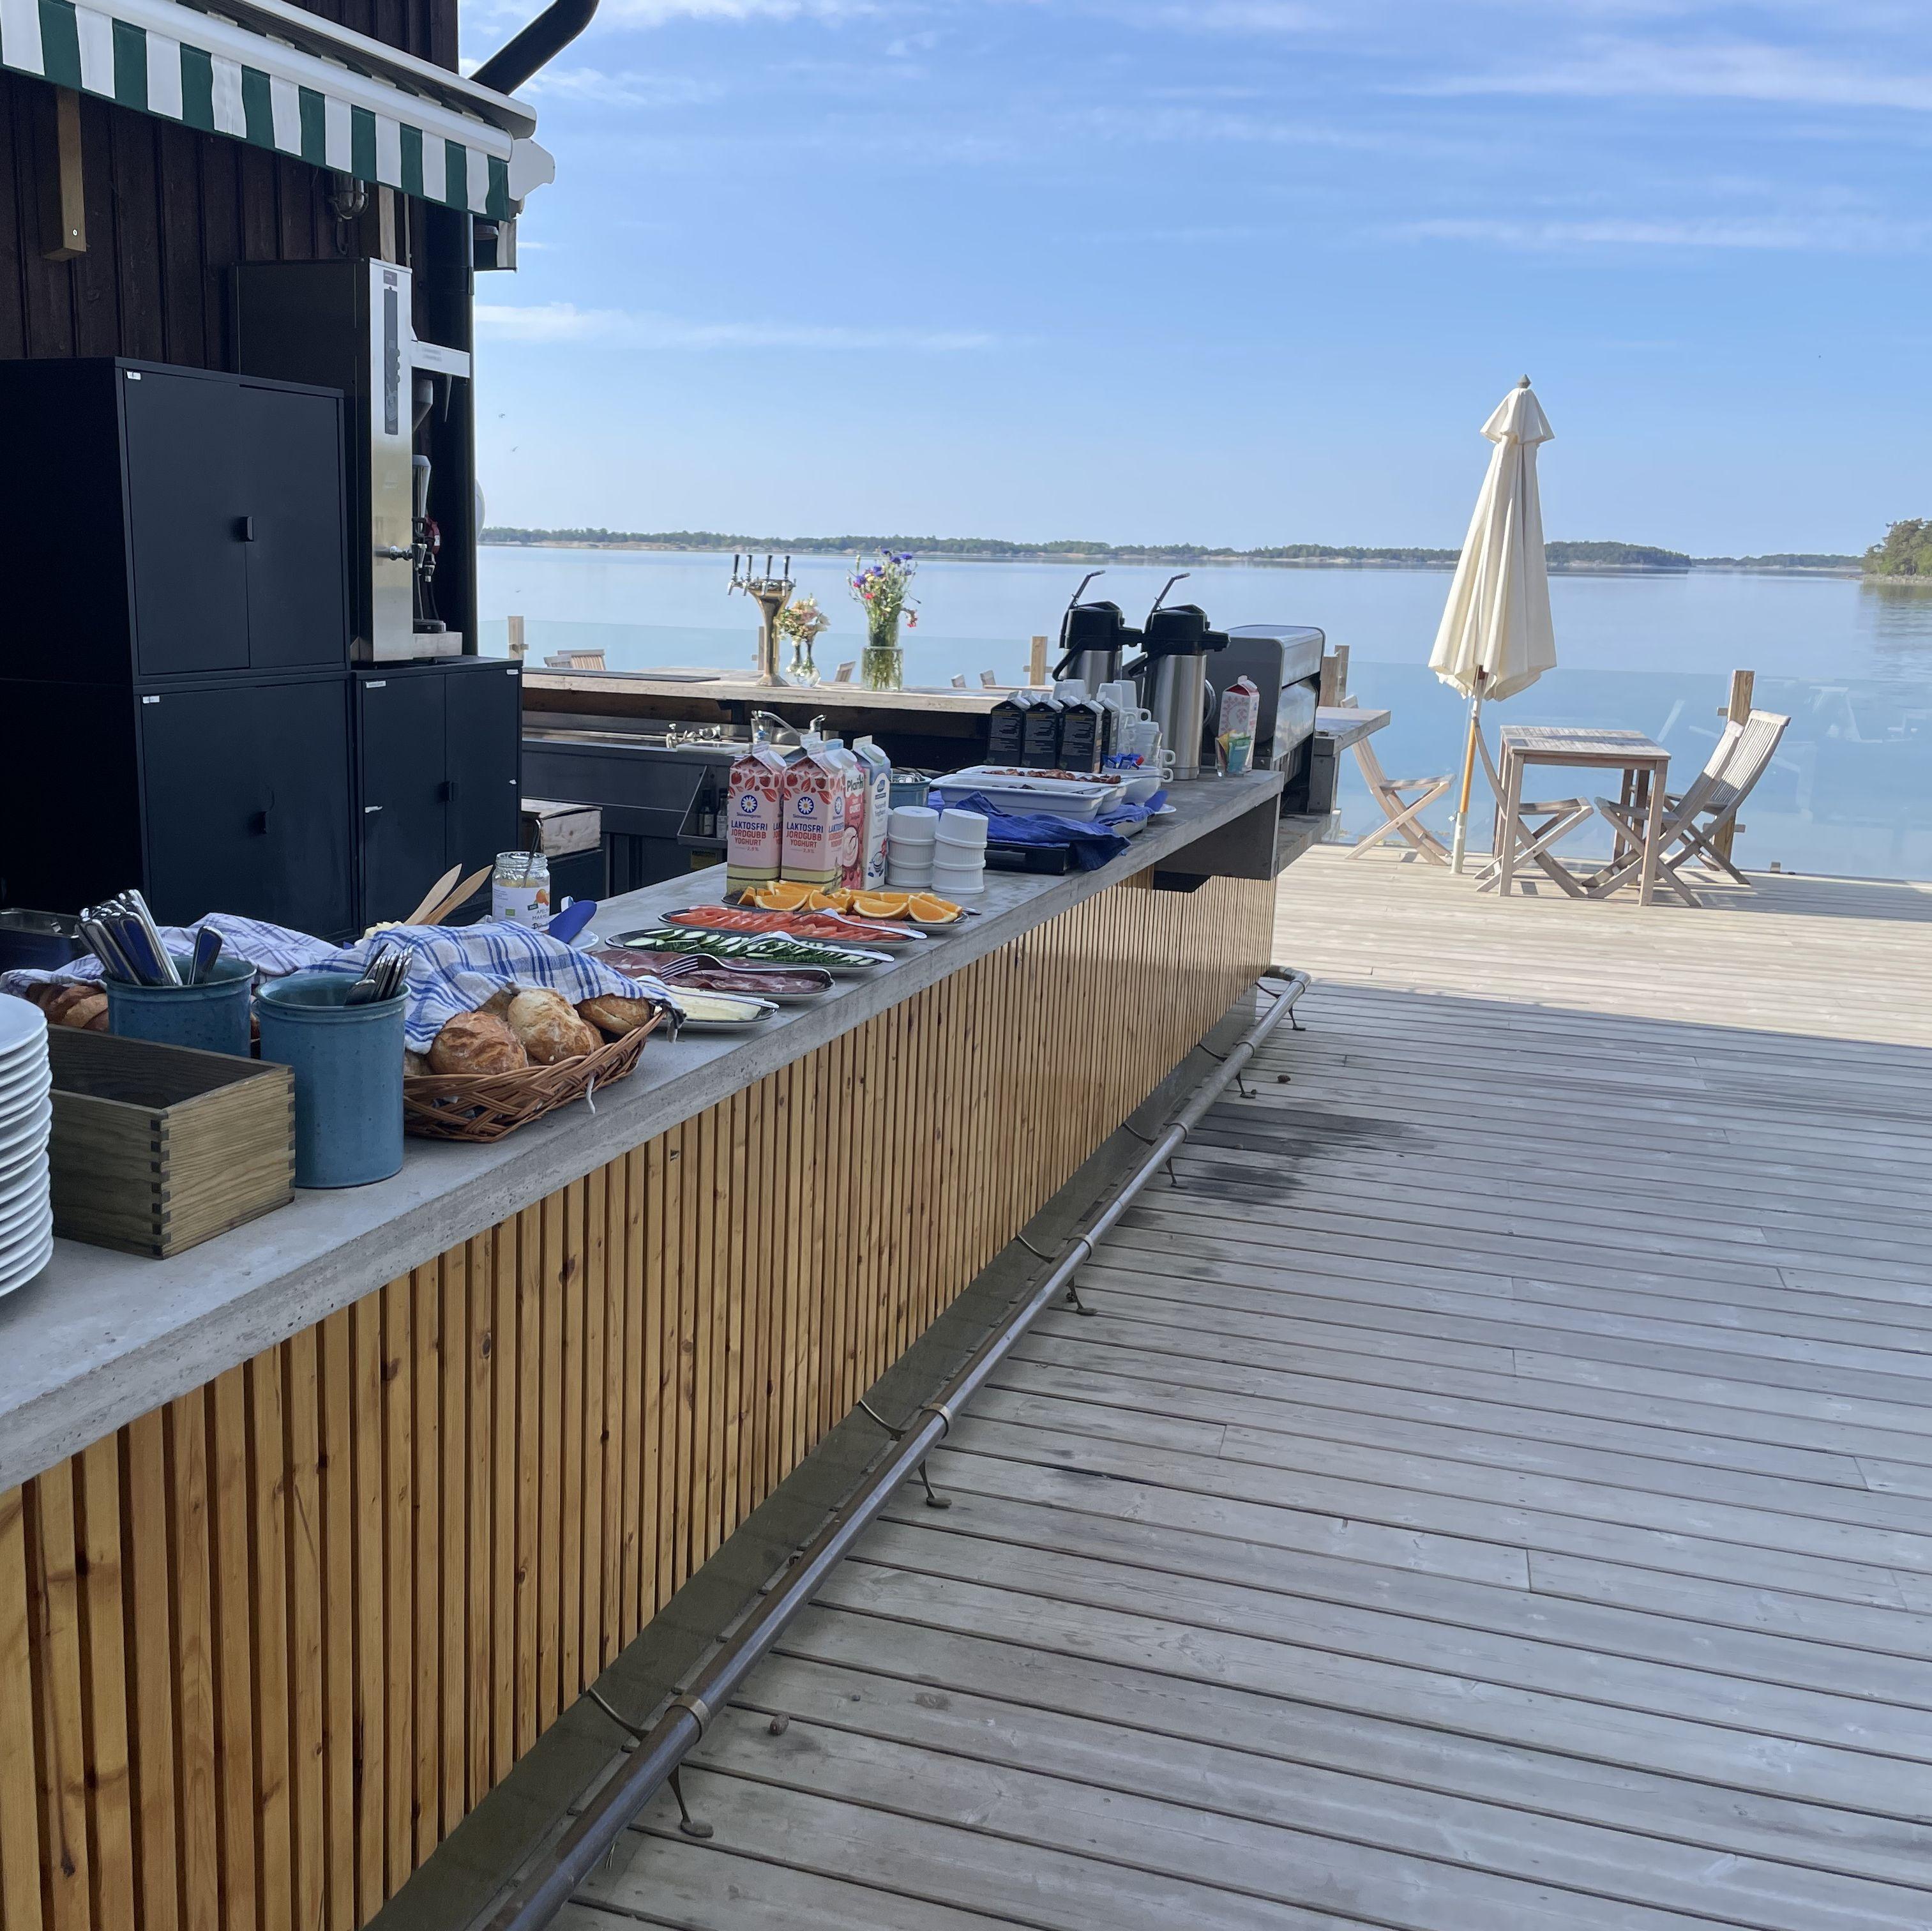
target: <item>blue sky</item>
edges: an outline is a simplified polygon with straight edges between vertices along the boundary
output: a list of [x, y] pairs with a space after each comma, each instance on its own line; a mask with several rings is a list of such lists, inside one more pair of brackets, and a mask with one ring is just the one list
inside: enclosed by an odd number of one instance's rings
[[[1702, 554], [1863, 548], [1894, 517], [1932, 514], [1927, 360], [1932, 67], [1924, 0], [1778, 0], [1730, 5], [1674, 0], [607, 0], [591, 29], [526, 90], [559, 171], [524, 217], [521, 269], [478, 281], [482, 476], [493, 521], [820, 533], [892, 532], [1234, 542], [1459, 542], [1487, 452], [1477, 428], [1518, 374], [1532, 374], [1558, 435], [1543, 458], [1550, 534], [1655, 542]], [[484, 56], [541, 4], [480, 0], [465, 10], [466, 54]]]

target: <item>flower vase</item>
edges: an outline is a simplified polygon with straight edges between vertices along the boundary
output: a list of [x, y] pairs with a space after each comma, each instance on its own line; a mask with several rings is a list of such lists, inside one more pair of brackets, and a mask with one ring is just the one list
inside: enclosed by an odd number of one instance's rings
[[899, 618], [896, 613], [890, 620], [874, 621], [869, 627], [860, 665], [861, 686], [869, 690], [896, 691], [903, 688], [903, 651], [899, 641]]
[[795, 639], [793, 656], [786, 671], [786, 681], [791, 685], [809, 687], [817, 686], [822, 681], [814, 659], [814, 641], [808, 638]]

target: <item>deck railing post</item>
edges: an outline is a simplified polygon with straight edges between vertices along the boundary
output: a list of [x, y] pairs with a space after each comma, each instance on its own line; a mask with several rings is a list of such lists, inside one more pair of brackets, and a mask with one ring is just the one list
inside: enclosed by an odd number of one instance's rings
[[[1755, 673], [1748, 670], [1734, 670], [1731, 674], [1728, 698], [1722, 714], [1730, 722], [1742, 725], [1748, 721], [1753, 707]], [[1733, 820], [1725, 824], [1714, 836], [1713, 843], [1726, 862], [1731, 860], [1736, 833], [1746, 828]]]

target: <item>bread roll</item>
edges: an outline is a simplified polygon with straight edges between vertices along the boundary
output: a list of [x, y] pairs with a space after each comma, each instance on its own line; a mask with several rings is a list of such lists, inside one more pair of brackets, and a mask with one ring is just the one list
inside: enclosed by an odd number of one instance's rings
[[88, 984], [63, 986], [44, 1008], [49, 1023], [85, 1029], [94, 1018], [106, 1014], [106, 996], [97, 984]]
[[501, 1074], [526, 1069], [530, 1062], [524, 1049], [504, 1020], [485, 1013], [473, 1012], [454, 1015], [440, 1031], [428, 1054], [430, 1068], [436, 1074]]
[[554, 989], [542, 989], [520, 992], [511, 1004], [507, 1016], [508, 1025], [533, 1065], [550, 1065], [595, 1051], [602, 1044], [596, 1029], [579, 1017], [572, 1004]]
[[649, 1024], [659, 1008], [650, 999], [614, 996], [601, 996], [580, 1002], [575, 1009], [580, 1017], [613, 1037], [621, 1037]]
[[404, 1069], [406, 1077], [422, 1077], [431, 1072], [430, 1061], [425, 1056], [406, 1049], [404, 1056]]

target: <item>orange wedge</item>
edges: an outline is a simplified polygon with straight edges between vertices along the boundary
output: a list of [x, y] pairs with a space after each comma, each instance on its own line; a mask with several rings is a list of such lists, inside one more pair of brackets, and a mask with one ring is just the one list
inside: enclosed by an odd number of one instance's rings
[[908, 896], [905, 914], [916, 920], [925, 923], [943, 923], [952, 922], [961, 915], [958, 905], [927, 893], [914, 893]]
[[813, 894], [807, 886], [781, 880], [766, 885], [749, 895], [754, 903], [763, 909], [778, 911], [794, 911], [806, 908]]
[[880, 918], [901, 918], [908, 915], [910, 895], [904, 893], [874, 892], [851, 894], [848, 910], [855, 916]]

